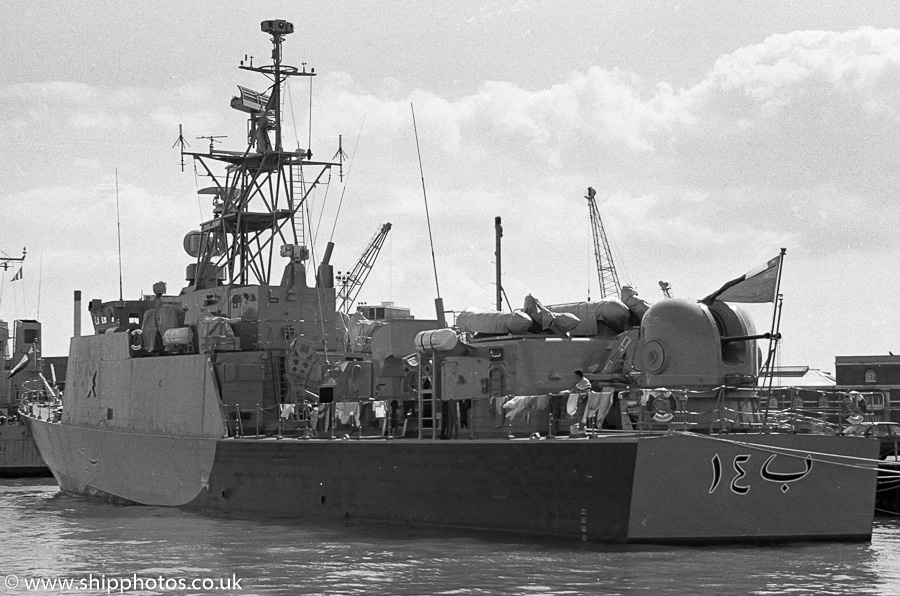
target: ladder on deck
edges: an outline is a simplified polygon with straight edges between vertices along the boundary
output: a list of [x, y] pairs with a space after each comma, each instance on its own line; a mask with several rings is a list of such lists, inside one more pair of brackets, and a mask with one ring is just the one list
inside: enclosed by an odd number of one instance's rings
[[433, 359], [429, 356], [422, 354], [419, 362], [418, 405], [418, 438], [422, 439], [430, 426], [431, 439], [437, 439], [441, 420], [441, 408], [440, 399], [435, 395], [433, 373]]
[[[299, 166], [293, 166], [289, 169], [290, 173], [291, 197], [294, 202], [302, 201], [305, 193], [305, 186], [303, 178], [303, 168]], [[306, 246], [305, 224], [305, 218], [302, 204], [297, 210], [297, 216], [294, 217], [294, 230], [297, 240], [297, 245]], [[290, 207], [298, 207], [295, 204]]]

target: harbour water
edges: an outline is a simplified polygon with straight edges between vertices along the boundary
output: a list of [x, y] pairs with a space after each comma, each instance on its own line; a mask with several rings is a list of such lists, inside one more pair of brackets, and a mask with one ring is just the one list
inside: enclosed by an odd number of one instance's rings
[[62, 495], [52, 479], [0, 480], [0, 593], [7, 594], [411, 594], [510, 594], [625, 594], [639, 592], [664, 594], [900, 594], [900, 518], [878, 518], [871, 543], [817, 543], [768, 546], [641, 547], [624, 550], [557, 544], [541, 544], [500, 537], [441, 536], [385, 527], [374, 528], [352, 525], [310, 526], [296, 523], [214, 517], [168, 508], [114, 506]]

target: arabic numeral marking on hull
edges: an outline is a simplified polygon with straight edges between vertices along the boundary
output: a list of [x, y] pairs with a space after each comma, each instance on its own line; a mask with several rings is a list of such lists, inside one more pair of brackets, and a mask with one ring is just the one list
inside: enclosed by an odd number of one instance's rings
[[[796, 472], [772, 472], [769, 467], [779, 454], [772, 454], [765, 461], [760, 470], [760, 476], [764, 481], [780, 484], [780, 489], [784, 494], [790, 489], [789, 483], [798, 481], [806, 477], [813, 468], [813, 461], [811, 455], [807, 454], [804, 459], [804, 470]], [[732, 464], [735, 474], [730, 484], [730, 488], [733, 493], [740, 495], [746, 495], [750, 490], [750, 485], [737, 483], [748, 475], [743, 467], [752, 457], [748, 454], [742, 454], [734, 457]], [[708, 494], [712, 494], [718, 487], [722, 479], [722, 464], [720, 456], [717, 452], [711, 459], [713, 477]]]
[[711, 485], [709, 490], [709, 494], [711, 494], [715, 491], [718, 486], [721, 479], [722, 473], [721, 461], [717, 452], [713, 457], [711, 461], [713, 468], [713, 481]]
[[776, 457], [777, 454], [772, 454], [765, 462], [760, 471], [760, 475], [764, 480], [781, 484], [780, 490], [785, 494], [790, 488], [788, 483], [797, 481], [805, 477], [812, 470], [813, 462], [811, 455], [807, 454], [804, 460], [805, 468], [803, 471], [786, 473], [773, 472], [769, 470], [769, 466]]
[[744, 495], [748, 493], [751, 487], [737, 484], [740, 479], [746, 476], [746, 473], [741, 465], [749, 461], [751, 455], [737, 455], [733, 461], [733, 467], [737, 475], [734, 478], [731, 483], [731, 489], [735, 494]]

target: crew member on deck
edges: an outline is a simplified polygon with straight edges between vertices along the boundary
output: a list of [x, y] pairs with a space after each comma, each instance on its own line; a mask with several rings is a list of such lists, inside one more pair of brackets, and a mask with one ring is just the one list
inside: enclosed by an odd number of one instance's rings
[[590, 381], [585, 378], [582, 370], [578, 369], [575, 373], [578, 379], [573, 392], [586, 393], [591, 391], [591, 385]]
[[[571, 419], [576, 421], [580, 420], [583, 414], [587, 399], [591, 390], [591, 384], [589, 380], [585, 378], [582, 370], [579, 369], [575, 371], [577, 378], [577, 382], [567, 401], [566, 408], [567, 412]], [[573, 426], [578, 426], [576, 422]]]

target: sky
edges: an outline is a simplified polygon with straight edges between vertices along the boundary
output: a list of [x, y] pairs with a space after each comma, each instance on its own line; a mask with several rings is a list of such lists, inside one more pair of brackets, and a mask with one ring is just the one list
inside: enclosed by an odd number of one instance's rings
[[[519, 309], [529, 293], [546, 305], [600, 298], [585, 194], [593, 186], [619, 278], [651, 303], [664, 299], [658, 281], [668, 281], [676, 297], [698, 299], [785, 250], [780, 363], [834, 371], [834, 356], [900, 353], [898, 248], [900, 172], [900, 29], [900, 6], [880, 0], [832, 1], [463, 0], [450, 3], [357, 0], [316, 3], [257, 1], [251, 3], [0, 0], [0, 139], [0, 251], [15, 258], [27, 247], [22, 280], [11, 282], [19, 263], [0, 273], [0, 319], [40, 318], [46, 355], [65, 355], [73, 325], [72, 291], [103, 300], [118, 299], [120, 276], [125, 299], [136, 299], [164, 280], [173, 294], [184, 285], [183, 237], [211, 215], [211, 205], [195, 193], [208, 184], [188, 163], [182, 172], [176, 141], [180, 124], [191, 150], [204, 150], [209, 135], [226, 136], [217, 148], [244, 150], [246, 122], [228, 105], [238, 86], [263, 87], [258, 77], [236, 68], [245, 55], [267, 63], [271, 45], [259, 22], [285, 18], [296, 26], [284, 43], [284, 63], [316, 69], [315, 79], [291, 82], [285, 110], [285, 146], [309, 147], [318, 158], [329, 159], [341, 144], [349, 157], [343, 182], [335, 177], [310, 199], [316, 255], [333, 239], [335, 270], [350, 270], [384, 222], [393, 226], [358, 300], [372, 304], [388, 300], [412, 309], [417, 318], [433, 318], [438, 291], [447, 310], [495, 307], [494, 217], [503, 218], [502, 284], [510, 305]], [[760, 332], [771, 327], [772, 306], [747, 307]], [[425, 208], [426, 196], [434, 249], [433, 267]]]

